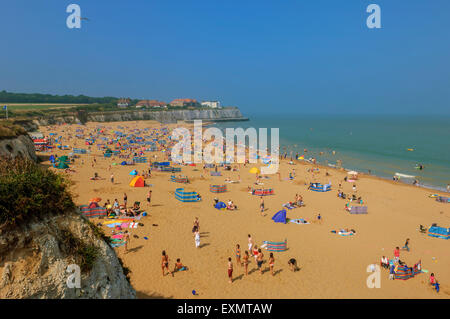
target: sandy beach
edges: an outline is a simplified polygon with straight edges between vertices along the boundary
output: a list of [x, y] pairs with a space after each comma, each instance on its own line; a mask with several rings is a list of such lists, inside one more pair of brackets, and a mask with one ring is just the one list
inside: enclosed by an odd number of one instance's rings
[[[102, 205], [108, 198], [112, 203], [116, 198], [122, 204], [124, 192], [128, 195], [128, 204], [139, 201], [148, 215], [140, 220], [144, 225], [131, 230], [131, 239], [126, 253], [123, 246], [114, 249], [130, 271], [130, 278], [139, 298], [416, 298], [450, 298], [450, 241], [431, 237], [419, 232], [419, 225], [429, 226], [434, 223], [444, 227], [450, 227], [450, 204], [440, 203], [429, 197], [434, 191], [360, 174], [357, 184], [357, 193], [368, 207], [368, 215], [350, 215], [344, 208], [347, 201], [336, 196], [339, 183], [345, 194], [353, 194], [352, 183], [343, 181], [347, 173], [341, 170], [316, 166], [298, 160], [292, 166], [284, 159], [280, 165], [281, 181], [276, 173], [267, 177], [259, 188], [274, 188], [275, 195], [265, 196], [265, 216], [260, 216], [260, 197], [248, 193], [248, 187], [254, 187], [255, 175], [248, 172], [251, 168], [262, 164], [240, 164], [239, 172], [220, 169], [222, 176], [212, 176], [203, 172], [202, 165], [182, 167], [181, 174], [189, 177], [190, 185], [179, 184], [170, 181], [171, 173], [152, 170], [152, 177], [145, 180], [151, 187], [133, 188], [128, 185], [132, 178], [129, 174], [134, 168], [140, 172], [148, 170], [150, 164], [137, 164], [132, 166], [110, 165], [122, 161], [116, 157], [106, 158], [96, 145], [92, 145], [90, 154], [80, 155], [70, 167], [76, 172], [66, 173], [74, 183], [72, 188], [77, 205], [86, 205], [92, 197], [102, 197]], [[368, 264], [379, 264], [382, 255], [392, 258], [396, 246], [403, 247], [406, 238], [410, 238], [410, 251], [401, 251], [400, 259], [411, 267], [421, 259], [423, 269], [429, 270], [408, 280], [389, 280], [388, 270], [381, 269], [381, 287], [371, 289], [366, 286]], [[246, 250], [248, 233], [259, 247], [265, 241], [287, 241], [287, 251], [275, 252], [275, 276], [271, 276], [268, 267], [269, 252], [264, 250], [263, 276], [257, 270], [255, 260], [251, 257], [248, 276], [244, 275], [243, 268], [235, 263], [235, 246], [240, 243], [242, 254]], [[124, 126], [123, 132], [128, 133], [131, 129], [148, 127], [161, 128], [162, 124], [149, 121], [134, 122], [88, 123], [84, 126], [68, 125], [39, 128], [47, 136], [51, 131], [63, 136], [62, 144], [87, 149], [83, 139], [75, 139], [75, 130], [82, 127], [87, 134], [99, 126], [105, 127], [106, 133]], [[275, 223], [271, 218], [286, 202], [293, 201], [296, 194], [302, 194], [305, 206], [286, 211], [289, 218], [303, 218], [311, 224]], [[170, 275], [161, 276], [161, 253], [163, 249], [169, 254], [171, 271], [177, 258], [190, 269]], [[203, 201], [192, 203], [183, 203], [175, 199], [174, 192], [179, 186], [200, 193]], [[231, 199], [238, 207], [237, 211], [219, 210], [213, 207], [215, 197], [224, 202]], [[328, 183], [330, 180], [334, 188], [328, 192], [314, 192], [307, 189], [310, 182]], [[192, 229], [194, 218], [199, 217], [201, 240], [200, 248], [195, 247]], [[41, 165], [49, 166], [48, 156], [52, 154], [67, 155], [71, 150], [55, 150], [48, 153], [39, 153], [44, 160]], [[441, 284], [441, 290], [438, 294], [427, 282], [432, 271]], [[210, 184], [227, 184], [228, 192], [221, 194], [210, 193]], [[227, 257], [232, 257], [234, 269], [232, 285], [227, 282]], [[355, 229], [354, 236], [340, 236], [330, 231], [342, 228]], [[143, 155], [155, 161], [164, 161], [165, 155], [160, 152], [147, 152]], [[296, 258], [300, 270], [296, 272], [289, 271], [288, 262], [289, 258]], [[147, 207], [146, 194], [152, 189], [151, 205]], [[241, 183], [225, 183], [225, 179], [237, 180], [239, 174]], [[296, 176], [294, 180], [286, 179], [294, 168]], [[319, 172], [312, 176], [311, 167], [319, 167]], [[89, 180], [97, 172], [101, 180]], [[111, 228], [103, 227], [106, 234], [111, 234]], [[114, 185], [110, 180], [110, 173], [114, 173]], [[323, 217], [321, 222], [316, 221], [319, 213]], [[163, 125], [172, 129], [177, 125]], [[103, 220], [93, 219], [96, 224]], [[92, 167], [94, 157], [97, 163]]]

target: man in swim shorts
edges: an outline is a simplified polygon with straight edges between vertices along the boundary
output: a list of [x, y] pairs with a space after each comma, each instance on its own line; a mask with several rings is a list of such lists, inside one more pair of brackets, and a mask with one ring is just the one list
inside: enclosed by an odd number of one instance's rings
[[257, 265], [260, 271], [261, 276], [263, 274], [262, 269], [263, 259], [264, 255], [261, 250], [262, 249], [258, 249], [257, 261]]

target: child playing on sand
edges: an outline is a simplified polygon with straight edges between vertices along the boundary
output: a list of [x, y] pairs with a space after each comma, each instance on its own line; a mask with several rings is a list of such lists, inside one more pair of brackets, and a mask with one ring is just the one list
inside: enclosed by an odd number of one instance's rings
[[399, 247], [395, 247], [397, 248], [394, 250], [394, 258], [395, 256], [394, 261], [397, 263], [399, 261], [400, 251]]
[[434, 273], [431, 273], [430, 277], [429, 281], [430, 279], [430, 285], [431, 285], [436, 288], [436, 291], [439, 292], [439, 284], [435, 277]]
[[260, 205], [261, 215], [264, 216], [264, 201], [262, 196], [260, 197], [261, 201]]
[[230, 256], [228, 259], [228, 269], [227, 273], [228, 272], [229, 281], [230, 285], [232, 283], [232, 279], [233, 267], [232, 260]]
[[288, 261], [288, 263], [290, 270], [294, 272], [298, 270], [297, 263], [296, 259], [292, 258]]
[[409, 243], [409, 238], [407, 238], [405, 244], [402, 248], [403, 249], [407, 250], [409, 253], [409, 245], [408, 247]]
[[182, 271], [188, 270], [188, 268], [182, 264], [180, 258], [177, 258], [174, 268], [173, 272]]

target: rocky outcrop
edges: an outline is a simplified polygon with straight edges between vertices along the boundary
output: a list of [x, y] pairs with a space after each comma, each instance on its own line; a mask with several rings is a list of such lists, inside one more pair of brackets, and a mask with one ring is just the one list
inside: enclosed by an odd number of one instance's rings
[[22, 127], [28, 132], [33, 132], [38, 130], [38, 125], [31, 120], [29, 119], [14, 119], [13, 122], [14, 125], [18, 125]]
[[44, 126], [60, 123], [103, 122], [126, 121], [149, 120], [154, 120], [163, 123], [175, 123], [178, 121], [191, 121], [197, 119], [212, 121], [237, 120], [245, 120], [238, 108], [234, 107], [225, 107], [227, 108], [213, 109], [177, 110], [138, 110], [132, 109], [114, 112], [90, 112], [85, 114], [75, 113], [58, 116], [41, 118], [35, 120], [36, 124]]
[[18, 157], [27, 158], [34, 161], [37, 161], [37, 156], [36, 156], [34, 144], [31, 138], [27, 135], [20, 135], [16, 137], [6, 138], [0, 138], [0, 157], [10, 158], [14, 158]]
[[[75, 212], [58, 216], [50, 216], [43, 220], [28, 223], [27, 225], [13, 230], [0, 230], [0, 298], [100, 298], [135, 298], [136, 294], [124, 274], [123, 269], [113, 249], [94, 231], [95, 227]], [[81, 287], [71, 287], [67, 284], [69, 276], [73, 274], [68, 271], [68, 266], [77, 262], [70, 243], [70, 235], [78, 240], [95, 253], [95, 258], [90, 269], [81, 271]]]

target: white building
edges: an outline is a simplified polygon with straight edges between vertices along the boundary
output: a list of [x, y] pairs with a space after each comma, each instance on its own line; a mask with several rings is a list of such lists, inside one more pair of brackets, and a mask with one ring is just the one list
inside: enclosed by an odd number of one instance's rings
[[201, 105], [206, 107], [215, 108], [220, 108], [220, 102], [218, 101], [205, 101], [201, 102]]

